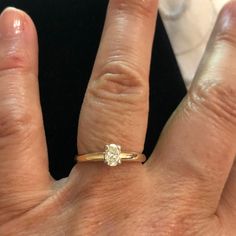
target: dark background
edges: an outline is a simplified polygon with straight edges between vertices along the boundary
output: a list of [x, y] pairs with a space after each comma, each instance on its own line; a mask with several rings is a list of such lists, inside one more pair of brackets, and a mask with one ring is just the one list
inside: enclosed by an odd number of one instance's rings
[[[39, 78], [41, 98], [45, 126], [48, 146], [50, 170], [53, 176], [57, 179], [67, 176], [74, 164], [74, 157], [77, 151], [76, 148], [77, 124], [81, 106], [96, 54], [99, 43], [105, 17], [108, 0], [8, 0], [0, 0], [0, 11], [9, 6], [13, 6], [25, 10], [32, 18], [35, 23], [38, 32], [39, 40], [40, 57], [39, 62]], [[162, 129], [169, 117], [186, 93], [186, 90], [160, 17], [157, 24], [157, 30], [154, 44], [150, 80], [150, 114], [148, 130], [144, 153], [148, 155], [152, 152]]]

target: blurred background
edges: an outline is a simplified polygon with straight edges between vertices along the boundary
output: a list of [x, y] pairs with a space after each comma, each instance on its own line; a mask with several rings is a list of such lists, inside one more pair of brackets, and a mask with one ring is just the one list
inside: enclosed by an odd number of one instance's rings
[[224, 4], [230, 1], [228, 0], [160, 0], [160, 12], [172, 46], [179, 66], [187, 88], [189, 87], [194, 76], [196, 72], [197, 68], [205, 50], [207, 43], [214, 26], [216, 20], [218, 15]]

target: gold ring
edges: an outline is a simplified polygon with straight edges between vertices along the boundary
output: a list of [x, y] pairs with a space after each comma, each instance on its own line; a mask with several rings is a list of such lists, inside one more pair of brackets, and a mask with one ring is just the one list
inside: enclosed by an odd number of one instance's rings
[[116, 144], [108, 144], [110, 145], [105, 145], [105, 151], [103, 152], [93, 153], [82, 155], [78, 155], [75, 159], [79, 162], [97, 162], [102, 161], [108, 165], [109, 166], [113, 167], [121, 164], [123, 161], [128, 162], [145, 162], [147, 157], [143, 154], [132, 152], [126, 153], [128, 152], [121, 152], [121, 146], [120, 146]]

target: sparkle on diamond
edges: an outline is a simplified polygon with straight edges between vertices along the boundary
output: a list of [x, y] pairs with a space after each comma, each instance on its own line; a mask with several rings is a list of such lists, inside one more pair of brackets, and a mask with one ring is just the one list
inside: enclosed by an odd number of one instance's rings
[[108, 165], [114, 167], [112, 166], [116, 166], [120, 164], [121, 164], [121, 157], [120, 159], [121, 147], [119, 145], [113, 144], [108, 144], [110, 145], [106, 145], [106, 148], [104, 154], [104, 162]]

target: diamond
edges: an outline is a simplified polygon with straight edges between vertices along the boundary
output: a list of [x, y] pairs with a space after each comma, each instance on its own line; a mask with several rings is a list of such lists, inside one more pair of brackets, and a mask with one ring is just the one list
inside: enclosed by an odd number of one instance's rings
[[118, 165], [121, 164], [121, 156], [120, 158], [121, 151], [121, 147], [118, 145], [114, 144], [110, 144], [105, 146], [104, 158], [104, 162], [109, 166], [113, 167]]

